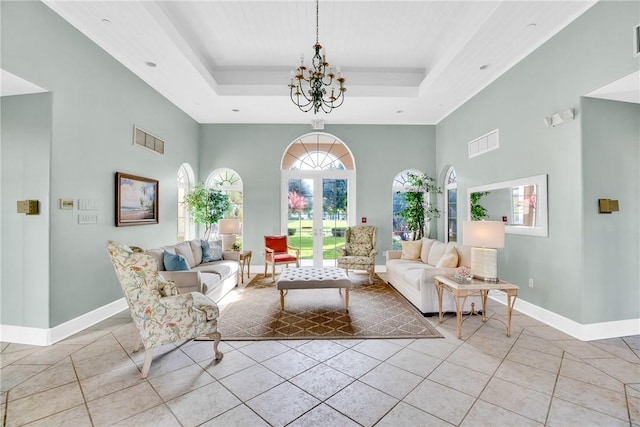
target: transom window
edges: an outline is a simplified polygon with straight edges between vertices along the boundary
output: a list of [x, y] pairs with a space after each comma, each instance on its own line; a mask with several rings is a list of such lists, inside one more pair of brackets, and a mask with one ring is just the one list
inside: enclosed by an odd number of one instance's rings
[[282, 165], [282, 170], [352, 170], [355, 168], [352, 156], [347, 147], [339, 140], [331, 135], [323, 133], [312, 133], [301, 137], [290, 145], [284, 155]]

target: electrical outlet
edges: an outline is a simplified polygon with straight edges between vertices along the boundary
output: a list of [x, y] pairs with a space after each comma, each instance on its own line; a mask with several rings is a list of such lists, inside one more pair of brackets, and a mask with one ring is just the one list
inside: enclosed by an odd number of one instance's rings
[[528, 283], [530, 288], [533, 288], [534, 287], [534, 283], [532, 278], [529, 278], [529, 279]]

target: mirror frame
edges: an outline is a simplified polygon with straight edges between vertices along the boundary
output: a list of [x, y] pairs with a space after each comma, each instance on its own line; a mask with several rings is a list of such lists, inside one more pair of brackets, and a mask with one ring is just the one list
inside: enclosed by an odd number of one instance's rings
[[467, 188], [467, 221], [471, 221], [470, 204], [470, 198], [472, 193], [481, 192], [527, 185], [533, 184], [537, 186], [537, 192], [536, 199], [538, 212], [537, 225], [533, 227], [505, 225], [505, 233], [543, 237], [548, 237], [548, 214], [547, 191], [547, 175], [543, 174], [514, 180], [500, 182], [474, 187]]

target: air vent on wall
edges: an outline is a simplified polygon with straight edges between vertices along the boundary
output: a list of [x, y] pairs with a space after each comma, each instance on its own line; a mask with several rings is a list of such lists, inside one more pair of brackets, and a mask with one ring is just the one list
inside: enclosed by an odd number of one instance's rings
[[134, 144], [153, 151], [160, 154], [164, 154], [165, 141], [137, 127], [134, 127]]
[[499, 148], [499, 128], [493, 131], [469, 142], [468, 145], [469, 159], [474, 157]]

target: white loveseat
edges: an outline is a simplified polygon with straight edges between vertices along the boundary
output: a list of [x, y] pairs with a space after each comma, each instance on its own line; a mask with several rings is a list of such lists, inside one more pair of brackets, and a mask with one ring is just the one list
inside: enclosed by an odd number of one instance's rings
[[[403, 242], [403, 250], [390, 250], [386, 252], [386, 267], [388, 282], [424, 314], [431, 315], [438, 313], [438, 298], [433, 282], [434, 275], [454, 275], [457, 267], [462, 266], [471, 266], [471, 248], [453, 243], [445, 243], [432, 239], [424, 238], [414, 242]], [[444, 291], [443, 296], [443, 312], [455, 312], [455, 302], [450, 293]], [[470, 297], [465, 301], [464, 311], [470, 311], [471, 303], [475, 303], [475, 310], [481, 310], [482, 306], [480, 297]]]
[[[217, 302], [233, 288], [238, 284], [239, 270], [239, 253], [234, 251], [222, 251], [222, 260], [203, 263], [202, 240], [196, 239], [168, 246], [147, 250], [147, 252], [153, 255], [158, 263], [159, 273], [164, 279], [175, 283], [181, 293], [200, 292]], [[189, 266], [189, 270], [177, 271], [166, 271], [164, 260], [164, 250], [170, 253], [180, 255], [185, 258]]]

